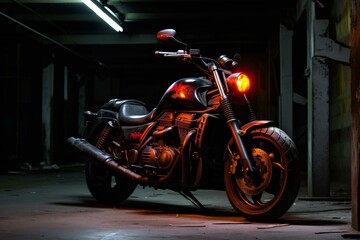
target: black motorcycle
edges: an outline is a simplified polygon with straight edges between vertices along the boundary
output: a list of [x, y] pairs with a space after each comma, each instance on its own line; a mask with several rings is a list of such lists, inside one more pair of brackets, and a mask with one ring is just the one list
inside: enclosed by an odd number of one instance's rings
[[100, 202], [113, 204], [126, 200], [133, 192], [138, 185], [152, 187], [156, 189], [170, 189], [184, 196], [201, 209], [202, 205], [191, 192], [201, 189], [225, 190], [231, 205], [240, 215], [250, 220], [261, 221], [279, 218], [292, 206], [298, 194], [300, 183], [300, 162], [295, 144], [290, 137], [270, 120], [257, 120], [254, 111], [246, 94], [250, 87], [250, 80], [241, 70], [238, 62], [222, 54], [217, 60], [201, 56], [199, 49], [187, 49], [187, 45], [179, 40], [174, 29], [165, 29], [157, 33], [157, 39], [164, 41], [174, 41], [185, 46], [183, 51], [171, 52], [156, 51], [155, 55], [159, 57], [177, 59], [195, 64], [204, 73], [205, 77], [182, 78], [176, 81], [168, 88], [155, 108], [149, 112], [142, 101], [131, 99], [112, 99], [101, 107], [96, 113], [88, 111], [84, 112], [85, 118], [84, 135], [80, 138], [69, 137], [67, 141], [78, 153], [86, 159], [86, 180], [88, 188], [94, 198]]

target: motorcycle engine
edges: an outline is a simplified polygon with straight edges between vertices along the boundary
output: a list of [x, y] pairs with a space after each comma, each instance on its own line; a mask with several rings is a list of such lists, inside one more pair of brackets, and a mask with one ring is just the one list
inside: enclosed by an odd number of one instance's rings
[[147, 146], [142, 152], [140, 157], [141, 165], [150, 165], [160, 169], [167, 170], [171, 165], [178, 153], [176, 149], [164, 146], [160, 146], [156, 147]]

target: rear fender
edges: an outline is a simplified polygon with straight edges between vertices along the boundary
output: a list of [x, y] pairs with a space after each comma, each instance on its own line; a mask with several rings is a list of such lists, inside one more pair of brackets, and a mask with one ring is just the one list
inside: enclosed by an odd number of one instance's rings
[[118, 113], [118, 112], [113, 111], [109, 110], [101, 109], [96, 113], [93, 113], [89, 111], [84, 112], [85, 124], [83, 134], [83, 138], [88, 139], [98, 132], [97, 129], [104, 126], [105, 125], [110, 121], [117, 121]]

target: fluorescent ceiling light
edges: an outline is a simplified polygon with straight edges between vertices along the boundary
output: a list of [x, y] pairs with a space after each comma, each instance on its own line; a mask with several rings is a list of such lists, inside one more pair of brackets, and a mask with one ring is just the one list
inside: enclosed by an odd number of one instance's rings
[[114, 29], [118, 32], [120, 31], [121, 33], [123, 30], [123, 29], [120, 25], [120, 23], [115, 14], [107, 7], [105, 7], [96, 0], [83, 0], [81, 1], [85, 4], [92, 10], [107, 23]]

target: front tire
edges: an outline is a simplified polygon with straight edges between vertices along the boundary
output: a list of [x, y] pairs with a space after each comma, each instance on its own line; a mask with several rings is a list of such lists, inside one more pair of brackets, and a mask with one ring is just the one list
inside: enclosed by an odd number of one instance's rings
[[[116, 174], [112, 171], [105, 168], [102, 164], [97, 162], [94, 160], [87, 160], [85, 167], [85, 175], [87, 186], [90, 192], [94, 198], [98, 201], [102, 203], [109, 204], [116, 204], [121, 202], [125, 200], [132, 194], [136, 187], [137, 183]], [[120, 149], [112, 144], [111, 141], [107, 141], [102, 150], [106, 152], [116, 159], [121, 157], [122, 153], [121, 149]], [[101, 134], [102, 128], [95, 136], [88, 141], [95, 145]]]
[[234, 141], [230, 140], [225, 156], [226, 161], [224, 169], [224, 175], [225, 189], [229, 200], [234, 209], [247, 219], [257, 221], [265, 221], [277, 219], [281, 216], [291, 207], [297, 196], [300, 185], [300, 162], [295, 144], [285, 132], [278, 128], [274, 127], [254, 129], [250, 134], [250, 140], [245, 142], [250, 145], [251, 151], [249, 155], [251, 154], [257, 166], [260, 170], [261, 179], [260, 184], [254, 184], [247, 173], [248, 169], [243, 168]]

